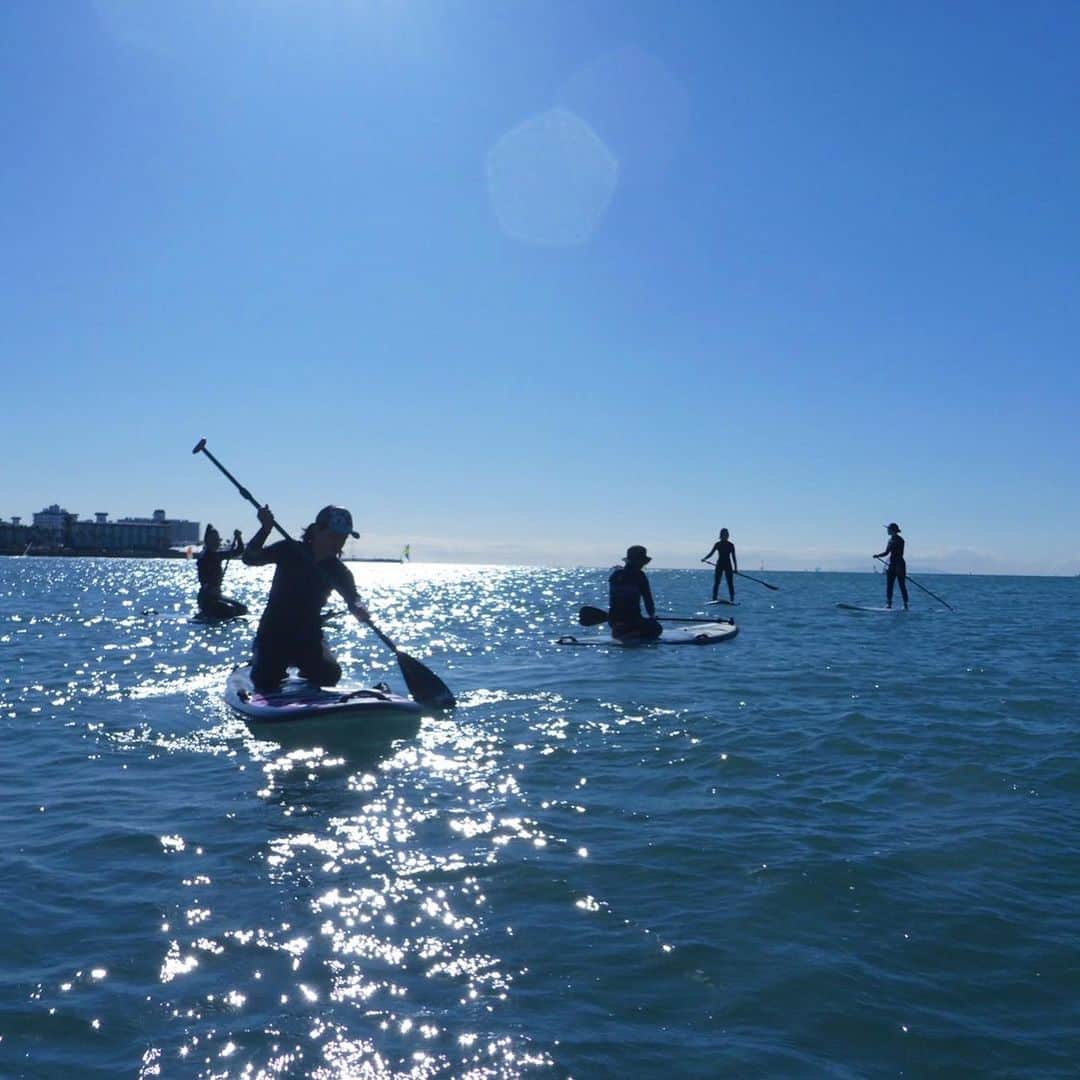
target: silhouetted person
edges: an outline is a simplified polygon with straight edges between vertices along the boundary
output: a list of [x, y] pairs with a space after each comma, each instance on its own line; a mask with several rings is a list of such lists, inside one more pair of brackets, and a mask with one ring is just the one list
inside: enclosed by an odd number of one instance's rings
[[260, 691], [275, 690], [286, 676], [288, 667], [297, 666], [301, 677], [318, 686], [333, 686], [341, 679], [341, 667], [325, 643], [320, 613], [332, 590], [339, 592], [352, 612], [364, 623], [370, 618], [359, 598], [352, 575], [340, 558], [347, 536], [357, 537], [349, 510], [331, 505], [320, 510], [314, 522], [306, 528], [300, 540], [284, 539], [264, 549], [263, 545], [275, 523], [268, 505], [258, 510], [259, 530], [251, 539], [242, 559], [251, 566], [273, 563], [276, 567], [267, 604], [259, 623], [253, 649], [251, 680]]
[[219, 532], [209, 523], [204, 531], [203, 548], [196, 559], [200, 587], [197, 600], [200, 615], [206, 619], [221, 620], [233, 618], [246, 614], [248, 609], [243, 603], [222, 596], [221, 592], [226, 560], [243, 555], [244, 547], [240, 531], [235, 529], [231, 547], [225, 552], [220, 550], [221, 538]]
[[718, 556], [715, 566], [712, 594], [713, 601], [717, 601], [719, 588], [722, 578], [726, 576], [730, 602], [734, 603], [735, 597], [733, 578], [738, 569], [735, 545], [729, 541], [729, 532], [728, 528], [721, 528], [718, 540], [700, 561], [707, 562], [714, 553]]
[[886, 579], [887, 607], [892, 608], [894, 584], [898, 584], [903, 601], [904, 610], [909, 610], [909, 600], [906, 585], [906, 564], [904, 556], [905, 541], [900, 534], [900, 527], [894, 522], [886, 526], [889, 538], [885, 551], [875, 554], [874, 558], [883, 558], [888, 555], [889, 561], [886, 571]]
[[[662, 626], [655, 616], [655, 606], [649, 582], [642, 568], [651, 561], [644, 546], [634, 545], [628, 548], [623, 567], [616, 568], [609, 577], [609, 619], [612, 636], [619, 639], [633, 638], [644, 641], [654, 640], [662, 635]], [[643, 616], [640, 608], [643, 602], [648, 618]]]

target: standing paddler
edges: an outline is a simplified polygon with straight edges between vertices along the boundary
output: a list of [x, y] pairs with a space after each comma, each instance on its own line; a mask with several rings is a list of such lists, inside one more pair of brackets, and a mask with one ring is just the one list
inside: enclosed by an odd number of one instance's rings
[[733, 580], [734, 574], [738, 572], [736, 551], [727, 528], [721, 528], [719, 537], [710, 550], [700, 561], [708, 563], [713, 554], [717, 554], [717, 561], [714, 565], [715, 569], [712, 590], [712, 601], [717, 601], [718, 593], [722, 578], [726, 577], [730, 603], [735, 603], [735, 593]]
[[[643, 641], [655, 640], [662, 635], [662, 625], [655, 617], [655, 606], [648, 580], [642, 568], [651, 560], [644, 546], [634, 545], [628, 548], [624, 561], [624, 566], [616, 568], [609, 577], [609, 619], [612, 636], [621, 640], [631, 638]], [[640, 608], [643, 602], [648, 618], [643, 616]]]
[[874, 555], [875, 560], [888, 556], [889, 561], [886, 570], [886, 607], [892, 608], [894, 584], [899, 584], [904, 610], [909, 609], [909, 600], [906, 585], [906, 564], [904, 556], [905, 541], [900, 534], [901, 530], [897, 523], [893, 522], [886, 526], [889, 539], [885, 550]]

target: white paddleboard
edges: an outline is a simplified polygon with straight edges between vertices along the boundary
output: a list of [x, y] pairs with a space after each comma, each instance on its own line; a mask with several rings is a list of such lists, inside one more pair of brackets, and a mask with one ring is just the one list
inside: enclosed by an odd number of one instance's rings
[[242, 715], [254, 733], [264, 737], [312, 742], [359, 737], [383, 740], [409, 736], [418, 730], [421, 708], [416, 702], [379, 687], [369, 688], [321, 688], [299, 678], [287, 678], [276, 691], [257, 691], [252, 683], [250, 665], [234, 669], [227, 681], [224, 697], [228, 705]]
[[705, 606], [723, 605], [721, 606], [739, 606], [739, 602], [728, 600], [721, 599], [707, 602]]
[[659, 645], [710, 645], [732, 640], [739, 630], [733, 622], [703, 622], [665, 628], [660, 638], [644, 641], [633, 639], [615, 639], [608, 633], [599, 633], [576, 636], [566, 635], [556, 640], [556, 644], [575, 646], [594, 646], [637, 647]]

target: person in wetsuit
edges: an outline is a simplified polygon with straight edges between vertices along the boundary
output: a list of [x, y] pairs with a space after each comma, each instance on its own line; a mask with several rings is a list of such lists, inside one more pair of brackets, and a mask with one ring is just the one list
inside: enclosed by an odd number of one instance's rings
[[363, 622], [369, 621], [368, 613], [360, 600], [352, 575], [340, 558], [347, 536], [357, 537], [349, 510], [335, 506], [324, 507], [298, 540], [284, 539], [267, 547], [263, 546], [275, 522], [268, 505], [258, 510], [259, 530], [251, 539], [243, 555], [244, 562], [254, 566], [272, 564], [276, 567], [267, 604], [259, 623], [253, 647], [251, 678], [255, 688], [262, 691], [277, 689], [291, 665], [298, 668], [301, 677], [318, 686], [333, 686], [341, 679], [342, 669], [324, 641], [321, 618], [322, 608], [333, 590], [342, 596], [351, 612]]
[[718, 540], [701, 560], [706, 563], [715, 552], [717, 556], [712, 591], [712, 600], [716, 602], [722, 578], [726, 576], [727, 586], [730, 600], [733, 604], [735, 600], [735, 593], [733, 581], [733, 575], [738, 572], [736, 552], [734, 544], [730, 542], [728, 528], [721, 528]]
[[886, 526], [889, 538], [885, 551], [875, 554], [873, 558], [883, 558], [888, 556], [889, 560], [886, 571], [886, 579], [887, 607], [892, 608], [894, 584], [898, 584], [903, 601], [904, 611], [909, 609], [909, 600], [906, 585], [906, 564], [904, 556], [905, 541], [900, 534], [900, 527], [894, 522]]
[[226, 598], [220, 594], [227, 559], [241, 556], [245, 549], [239, 529], [234, 531], [232, 545], [227, 551], [221, 551], [221, 536], [212, 524], [208, 524], [204, 533], [203, 548], [196, 558], [198, 576], [200, 587], [197, 599], [199, 614], [203, 619], [214, 620], [230, 619], [247, 614], [247, 606], [238, 601]]
[[[612, 636], [619, 639], [634, 638], [644, 641], [654, 640], [662, 635], [662, 626], [655, 616], [655, 606], [649, 582], [642, 568], [651, 560], [644, 546], [634, 545], [628, 548], [623, 567], [616, 568], [609, 577], [609, 619]], [[642, 601], [649, 618], [643, 617], [641, 610]]]

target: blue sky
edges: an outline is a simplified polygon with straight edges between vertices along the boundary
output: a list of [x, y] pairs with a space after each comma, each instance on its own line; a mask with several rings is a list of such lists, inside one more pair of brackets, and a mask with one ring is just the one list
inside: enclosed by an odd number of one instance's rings
[[388, 554], [409, 540], [418, 559], [608, 565], [631, 543], [647, 543], [659, 566], [691, 565], [727, 525], [747, 566], [865, 568], [884, 543], [883, 522], [902, 523], [912, 568], [1078, 572], [1080, 133], [1080, 8], [1071, 3], [651, 3], [334, 0], [143, 4], [128, 0], [15, 0], [0, 6], [0, 204], [4, 221], [0, 329], [8, 461], [0, 491], [0, 515], [27, 515], [54, 500], [83, 515], [169, 513], [251, 531], [254, 516], [192, 446], [200, 438], [293, 529], [330, 500], [352, 507], [369, 554]]

